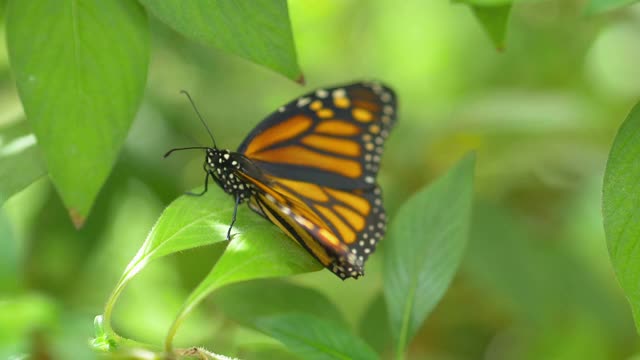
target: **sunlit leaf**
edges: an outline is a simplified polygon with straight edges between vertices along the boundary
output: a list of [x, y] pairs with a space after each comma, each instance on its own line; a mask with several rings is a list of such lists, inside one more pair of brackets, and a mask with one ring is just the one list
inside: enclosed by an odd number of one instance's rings
[[287, 346], [289, 350], [305, 359], [321, 360], [338, 359], [358, 359], [362, 360], [371, 359], [378, 359], [379, 357], [365, 342], [348, 331], [344, 327], [311, 315], [297, 314], [292, 313], [267, 317], [258, 321], [258, 328], [264, 332], [277, 339]]
[[[135, 256], [128, 264], [114, 292], [120, 292], [128, 281], [144, 268], [151, 261], [170, 254], [193, 248], [220, 242], [226, 240], [226, 233], [233, 214], [234, 202], [228, 195], [216, 188], [210, 190], [204, 195], [199, 197], [186, 195], [182, 196], [170, 204], [163, 212]], [[250, 231], [252, 226], [256, 226], [254, 214], [249, 214], [249, 210], [243, 207], [238, 212], [239, 220], [235, 226], [235, 230], [242, 233]], [[259, 227], [264, 225], [257, 223]]]
[[[74, 282], [78, 289], [95, 289], [75, 295], [76, 301], [93, 304], [103, 303], [109, 294], [110, 288], [122, 276], [122, 271], [140, 246], [140, 240], [149, 234], [149, 230], [158, 220], [158, 216], [164, 206], [147, 186], [137, 179], [118, 174], [128, 186], [120, 186], [114, 191], [110, 191], [111, 211], [104, 219], [107, 230], [96, 238], [97, 245], [87, 257], [84, 273], [76, 278]], [[169, 261], [155, 261], [142, 271], [127, 287], [114, 310], [114, 322], [119, 331], [126, 334], [135, 334], [135, 340], [151, 344], [161, 344], [166, 332], [189, 290], [185, 287], [180, 274], [176, 271], [174, 263]], [[191, 341], [197, 341], [211, 335], [216, 329], [215, 317], [196, 312], [180, 334]], [[95, 284], [105, 284], [109, 286], [96, 287]], [[207, 235], [205, 231], [202, 239], [206, 241]], [[177, 341], [182, 344], [183, 338]], [[210, 231], [208, 236], [213, 237]]]
[[76, 226], [82, 225], [97, 194], [109, 173], [137, 110], [145, 86], [149, 52], [148, 29], [145, 11], [136, 1], [121, 0], [108, 1], [88, 0], [64, 1], [54, 0], [11, 0], [7, 10], [7, 39], [10, 61], [24, 109], [38, 140], [40, 150], [46, 163], [50, 177], [64, 201]]
[[[19, 351], [29, 351], [29, 344], [24, 340], [31, 334], [38, 331], [50, 331], [55, 328], [59, 321], [60, 314], [60, 310], [54, 299], [34, 293], [26, 293], [22, 295], [14, 297], [0, 297], [0, 355], [3, 359], [10, 358], [8, 355], [14, 355]], [[6, 352], [12, 352], [8, 354]]]
[[278, 72], [293, 80], [302, 82], [302, 73], [298, 67], [286, 0], [278, 0], [226, 1], [222, 0], [167, 0], [163, 1], [147, 0], [140, 0], [151, 13], [170, 26], [187, 37], [205, 44], [220, 48]]
[[0, 129], [0, 204], [42, 176], [46, 174], [46, 170], [36, 147], [36, 138], [30, 131], [27, 122], [20, 122], [10, 126]]
[[587, 4], [585, 9], [586, 13], [590, 14], [594, 14], [608, 11], [623, 7], [623, 6], [632, 4], [637, 2], [639, 0], [589, 0]]
[[603, 207], [604, 225], [610, 257], [618, 280], [626, 295], [631, 305], [637, 328], [640, 329], [640, 245], [640, 191], [639, 183], [640, 175], [640, 103], [634, 107], [616, 135], [608, 160], [604, 178], [603, 193]]
[[[247, 326], [255, 327], [256, 322], [259, 318], [289, 312], [296, 312], [310, 314], [344, 325], [346, 322], [338, 308], [323, 294], [313, 289], [300, 286], [280, 280], [273, 279], [253, 281], [230, 285], [218, 290], [213, 296], [213, 302], [223, 311], [225, 315]], [[253, 301], [253, 299], [260, 299], [260, 301]]]
[[425, 319], [444, 294], [456, 272], [466, 245], [470, 223], [471, 209], [473, 192], [474, 156], [468, 155], [443, 177], [416, 194], [401, 207], [390, 225], [390, 229], [385, 242], [384, 293], [389, 313], [391, 326], [396, 342], [396, 352], [400, 358], [405, 348]]
[[[169, 333], [167, 341], [170, 346], [174, 335], [184, 318], [192, 311], [195, 306], [213, 291], [223, 286], [247, 280], [287, 276], [313, 271], [317, 271], [323, 268], [312, 256], [275, 226], [249, 209], [244, 205], [238, 212], [238, 221], [228, 246], [211, 271], [186, 300]], [[217, 210], [215, 216], [211, 216], [212, 208], [204, 209], [202, 204], [198, 211], [200, 215], [189, 215], [195, 221], [190, 227], [197, 236], [189, 235], [190, 230], [172, 226], [169, 235], [175, 231], [179, 236], [175, 237], [168, 248], [152, 251], [155, 254], [167, 254], [167, 250], [176, 251], [184, 249], [183, 245], [187, 243], [191, 247], [203, 245], [199, 235], [203, 230], [216, 239], [224, 239], [228, 228], [229, 220], [220, 223], [219, 216], [230, 220], [234, 204], [230, 197], [221, 191], [215, 191], [217, 200], [225, 199], [218, 202], [223, 210]], [[176, 216], [182, 219], [184, 210], [174, 209], [172, 217]], [[167, 232], [157, 226], [151, 234]], [[197, 200], [182, 198], [191, 205]], [[155, 247], [156, 241], [149, 241], [150, 247]], [[132, 269], [137, 266], [132, 262], [127, 269]], [[215, 197], [207, 195], [211, 200]]]

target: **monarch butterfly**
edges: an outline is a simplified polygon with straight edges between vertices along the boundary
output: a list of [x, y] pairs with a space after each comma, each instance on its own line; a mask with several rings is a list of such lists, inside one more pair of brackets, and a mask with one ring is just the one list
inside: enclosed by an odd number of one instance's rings
[[236, 152], [217, 148], [214, 138], [188, 93], [184, 92], [191, 102], [198, 116], [205, 126], [213, 142], [213, 147], [198, 147], [176, 148], [166, 153], [165, 158], [174, 151], [190, 149], [205, 149], [205, 159], [203, 168], [206, 173], [204, 191], [198, 195], [206, 193], [210, 178], [235, 199], [234, 213], [227, 235], [229, 240], [239, 205], [247, 200], [252, 210], [268, 219], [303, 247], [327, 268], [342, 279], [364, 275], [364, 263], [385, 233], [386, 219], [381, 192], [376, 180], [384, 142], [395, 122], [396, 114], [396, 97], [391, 89], [377, 82], [360, 82], [352, 84], [310, 92], [281, 107], [261, 122], [247, 137]]

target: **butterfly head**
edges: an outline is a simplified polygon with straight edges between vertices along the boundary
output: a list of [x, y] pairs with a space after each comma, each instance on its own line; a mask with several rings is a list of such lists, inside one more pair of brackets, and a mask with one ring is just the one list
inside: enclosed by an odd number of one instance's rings
[[225, 192], [238, 196], [242, 199], [246, 199], [251, 196], [251, 185], [238, 176], [242, 169], [242, 160], [241, 156], [226, 149], [206, 148], [206, 154], [205, 171], [217, 180], [216, 182], [222, 187]]

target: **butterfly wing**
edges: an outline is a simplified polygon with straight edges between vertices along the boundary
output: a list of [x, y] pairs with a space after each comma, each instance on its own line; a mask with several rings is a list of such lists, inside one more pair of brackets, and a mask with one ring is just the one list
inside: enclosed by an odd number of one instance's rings
[[348, 191], [335, 189], [316, 184], [290, 180], [270, 178], [266, 184], [254, 179], [249, 177], [244, 179], [258, 189], [250, 204], [252, 208], [266, 217], [312, 254], [325, 266], [342, 278], [363, 276], [363, 266], [369, 255], [375, 251], [376, 244], [384, 234], [386, 226], [386, 220], [379, 187], [363, 190]]
[[258, 125], [237, 150], [261, 171], [259, 177], [244, 173], [245, 180], [258, 190], [251, 203], [253, 209], [264, 215], [304, 247], [323, 264], [343, 279], [362, 275], [364, 263], [384, 234], [386, 221], [380, 191], [375, 181], [385, 140], [395, 122], [396, 100], [392, 90], [378, 83], [358, 83], [329, 89], [320, 89], [299, 98], [281, 108]]
[[378, 170], [384, 142], [395, 122], [396, 98], [392, 90], [378, 83], [357, 83], [328, 89], [318, 89], [291, 102], [269, 116], [252, 131], [241, 145], [238, 150], [264, 171], [275, 177], [314, 183], [340, 189], [360, 189], [373, 187]]

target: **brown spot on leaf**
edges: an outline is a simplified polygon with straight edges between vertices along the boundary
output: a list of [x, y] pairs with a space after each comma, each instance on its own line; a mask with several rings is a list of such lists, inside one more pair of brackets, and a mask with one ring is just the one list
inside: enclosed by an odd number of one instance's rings
[[84, 225], [86, 218], [82, 215], [75, 209], [74, 208], [70, 208], [69, 210], [69, 214], [72, 221], [76, 229], [80, 229]]
[[302, 85], [305, 85], [305, 79], [303, 74], [301, 74], [299, 78], [295, 81], [298, 83]]

